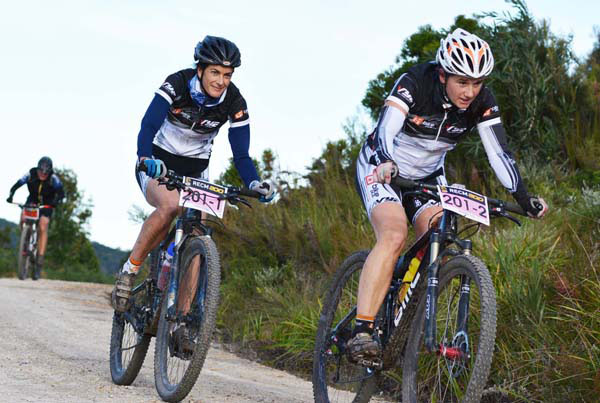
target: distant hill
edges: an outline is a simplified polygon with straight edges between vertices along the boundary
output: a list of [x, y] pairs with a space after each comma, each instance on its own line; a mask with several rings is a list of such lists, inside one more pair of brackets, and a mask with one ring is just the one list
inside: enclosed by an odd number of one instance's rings
[[[108, 247], [97, 242], [92, 241], [91, 243], [100, 262], [100, 267], [103, 273], [108, 274], [113, 274], [119, 270], [122, 262], [128, 254], [129, 252], [118, 249]], [[0, 218], [0, 229], [7, 227], [11, 227], [11, 247], [16, 247], [18, 234], [17, 224], [13, 222]]]
[[92, 245], [100, 262], [100, 266], [102, 271], [107, 274], [113, 274], [117, 272], [121, 267], [125, 259], [129, 253], [128, 251], [124, 251], [120, 249], [111, 248], [94, 241], [92, 241]]

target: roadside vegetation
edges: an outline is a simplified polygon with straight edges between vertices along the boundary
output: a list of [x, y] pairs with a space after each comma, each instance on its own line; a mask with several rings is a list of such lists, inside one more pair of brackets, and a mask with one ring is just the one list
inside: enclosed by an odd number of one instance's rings
[[[582, 61], [574, 57], [567, 38], [554, 36], [546, 22], [537, 22], [529, 13], [524, 2], [514, 0], [514, 11], [509, 15], [482, 14], [471, 17], [457, 16], [453, 26], [442, 29], [424, 26], [404, 42], [394, 65], [372, 79], [363, 101], [367, 113], [376, 120], [381, 104], [398, 76], [414, 63], [432, 60], [440, 38], [458, 26], [484, 37], [492, 46], [497, 64], [489, 84], [497, 97], [512, 148], [531, 193], [542, 195], [550, 205], [550, 213], [541, 221], [522, 218], [523, 227], [499, 220], [473, 236], [476, 254], [483, 258], [494, 277], [498, 300], [498, 325], [497, 342], [489, 385], [515, 401], [562, 401], [566, 395], [570, 401], [594, 401], [600, 392], [600, 157], [600, 31], [593, 51]], [[276, 179], [281, 184], [279, 201], [269, 206], [255, 204], [253, 209], [229, 210], [224, 227], [216, 235], [224, 266], [219, 326], [223, 338], [255, 351], [273, 364], [307, 374], [310, 370], [313, 343], [324, 293], [333, 272], [350, 252], [371, 247], [375, 239], [354, 187], [354, 161], [367, 130], [352, 118], [346, 125], [346, 138], [328, 143], [321, 155], [313, 160], [305, 176], [280, 171], [274, 153], [267, 149], [261, 161], [262, 174]], [[490, 168], [478, 137], [475, 133], [447, 158], [448, 179], [490, 196], [512, 201]], [[223, 182], [236, 183], [232, 167], [222, 177]]]

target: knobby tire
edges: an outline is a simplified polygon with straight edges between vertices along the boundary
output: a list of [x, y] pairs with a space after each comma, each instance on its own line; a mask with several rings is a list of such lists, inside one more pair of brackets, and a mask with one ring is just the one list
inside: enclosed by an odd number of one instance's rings
[[[144, 362], [151, 339], [152, 335], [143, 332], [137, 333], [134, 328], [127, 320], [125, 314], [115, 312], [113, 317], [110, 346], [110, 365], [111, 377], [114, 383], [118, 385], [130, 385], [136, 378]], [[146, 293], [146, 288], [134, 296], [132, 296], [132, 307], [128, 310], [129, 314], [136, 311], [136, 303], [139, 310], [144, 310], [148, 299]], [[156, 272], [158, 264], [159, 248], [157, 248], [151, 252], [150, 258], [151, 276]]]
[[30, 262], [30, 257], [28, 253], [27, 248], [32, 231], [32, 227], [27, 224], [23, 224], [19, 243], [18, 270], [18, 277], [20, 280], [24, 280], [28, 277]]
[[496, 305], [495, 292], [490, 274], [484, 263], [478, 258], [468, 255], [461, 255], [450, 260], [440, 269], [438, 306], [436, 318], [437, 324], [436, 343], [447, 341], [454, 335], [448, 334], [444, 341], [444, 325], [451, 326], [456, 324], [456, 317], [443, 319], [445, 315], [451, 316], [450, 301], [454, 301], [454, 295], [461, 292], [455, 290], [456, 284], [460, 284], [460, 275], [471, 278], [468, 329], [471, 356], [463, 362], [454, 361], [426, 351], [423, 341], [425, 317], [426, 298], [422, 298], [412, 324], [404, 356], [403, 367], [402, 402], [440, 401], [447, 402], [479, 402], [489, 375], [492, 359], [496, 333]]
[[[368, 255], [369, 251], [364, 250], [355, 253], [347, 258], [336, 272], [331, 283], [320, 315], [316, 337], [313, 359], [313, 373], [312, 377], [314, 398], [316, 403], [341, 402], [368, 402], [377, 389], [379, 371], [367, 377], [366, 368], [350, 363], [346, 354], [336, 354], [337, 347], [330, 344], [331, 330], [345, 314], [349, 312], [356, 303], [356, 298], [358, 278]], [[335, 382], [337, 369], [334, 364], [338, 361], [343, 366], [340, 370], [343, 379], [346, 374], [348, 383], [341, 381]], [[346, 343], [349, 339], [354, 320], [352, 320], [342, 336]], [[328, 349], [335, 349], [333, 356], [326, 354]]]
[[[207, 236], [195, 236], [187, 239], [180, 250], [179, 262], [179, 275], [181, 279], [195, 256], [200, 256], [200, 274], [198, 278], [197, 292], [203, 292], [204, 298], [195, 297], [193, 306], [200, 310], [201, 318], [195, 339], [195, 347], [184, 374], [178, 382], [172, 383], [169, 379], [169, 360], [172, 356], [169, 347], [171, 336], [171, 324], [166, 318], [167, 306], [167, 298], [164, 299], [158, 327], [155, 350], [154, 369], [155, 384], [158, 392], [162, 399], [169, 402], [178, 402], [186, 397], [194, 385], [200, 373], [208, 351], [216, 324], [216, 316], [218, 307], [220, 278], [220, 263], [218, 251], [213, 240]], [[183, 286], [180, 281], [179, 288], [180, 293]]]
[[118, 385], [130, 385], [136, 378], [143, 364], [151, 339], [151, 335], [137, 333], [125, 318], [124, 314], [114, 312], [111, 333], [110, 356], [110, 367], [111, 377], [114, 383]]

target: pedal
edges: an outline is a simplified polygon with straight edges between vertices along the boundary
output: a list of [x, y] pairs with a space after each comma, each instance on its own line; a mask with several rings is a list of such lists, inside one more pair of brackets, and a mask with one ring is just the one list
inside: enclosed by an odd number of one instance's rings
[[358, 364], [365, 367], [379, 370], [383, 369], [383, 361], [381, 358], [365, 359], [364, 358], [359, 360]]

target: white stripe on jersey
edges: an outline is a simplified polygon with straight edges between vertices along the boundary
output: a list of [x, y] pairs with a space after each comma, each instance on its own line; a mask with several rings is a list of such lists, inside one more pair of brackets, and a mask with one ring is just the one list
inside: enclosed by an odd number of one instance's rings
[[408, 105], [401, 99], [392, 95], [391, 95], [386, 98], [386, 101], [391, 101], [398, 104], [403, 108], [405, 113], [408, 114], [408, 113], [410, 109]]
[[158, 96], [159, 95], [165, 99], [169, 104], [170, 105], [171, 105], [173, 101], [169, 95], [160, 89], [159, 89], [155, 92]]
[[250, 119], [249, 118], [243, 121], [238, 122], [230, 123], [230, 128], [239, 127], [247, 125], [250, 123]]

